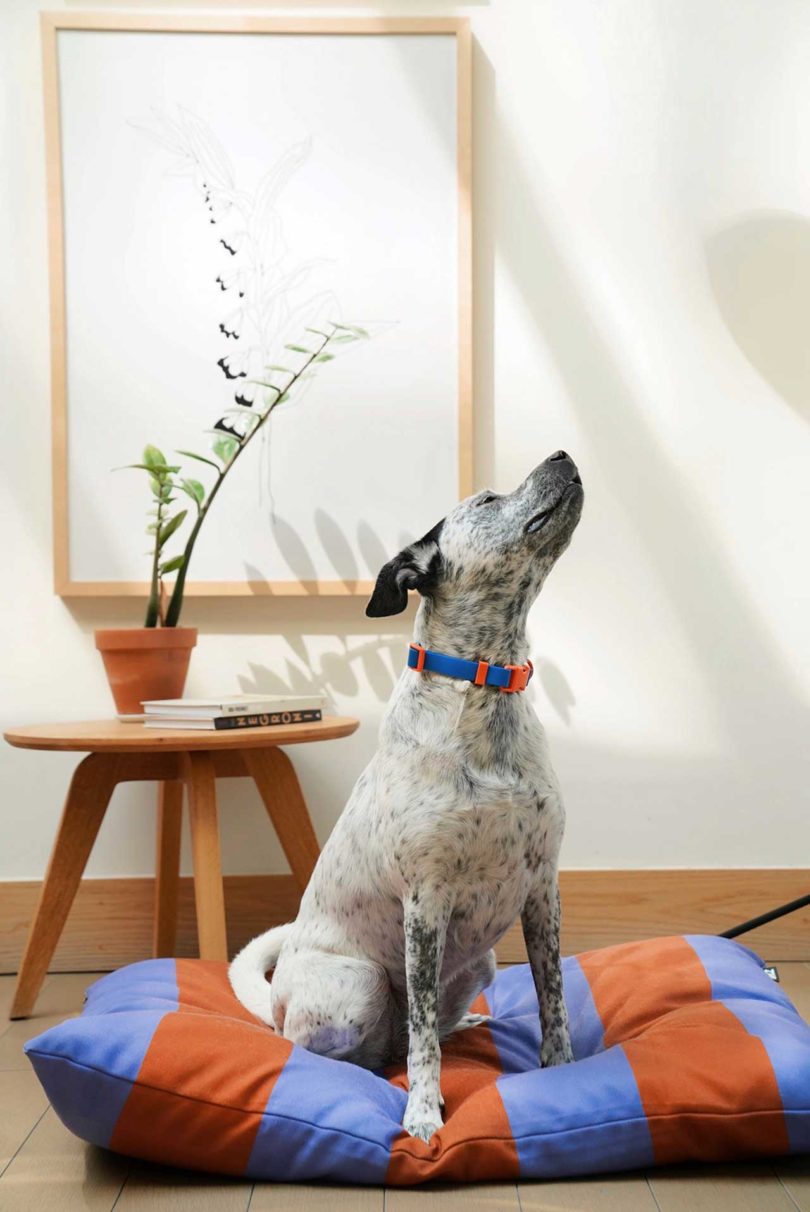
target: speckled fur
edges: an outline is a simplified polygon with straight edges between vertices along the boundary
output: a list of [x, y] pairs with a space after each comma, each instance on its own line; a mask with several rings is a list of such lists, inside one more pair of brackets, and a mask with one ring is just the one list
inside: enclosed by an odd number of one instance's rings
[[[405, 668], [383, 717], [377, 751], [360, 777], [320, 857], [295, 921], [254, 939], [231, 964], [232, 987], [246, 1006], [288, 1039], [319, 1053], [374, 1068], [408, 1054], [409, 1096], [403, 1124], [408, 1132], [427, 1141], [441, 1125], [440, 1038], [482, 1019], [464, 1013], [495, 973], [493, 946], [520, 914], [538, 996], [542, 1031], [540, 1063], [547, 1066], [572, 1060], [560, 970], [558, 860], [565, 813], [540, 722], [525, 696]], [[409, 587], [423, 594], [413, 630], [415, 641], [443, 653], [502, 664], [524, 664], [528, 657], [526, 617], [552, 566], [568, 544], [581, 512], [583, 492], [575, 465], [559, 451], [536, 468], [514, 492], [502, 497], [486, 491], [464, 500], [425, 537], [404, 550], [382, 569], [366, 612], [373, 617], [394, 614], [405, 608]], [[263, 974], [275, 967], [271, 986]]]

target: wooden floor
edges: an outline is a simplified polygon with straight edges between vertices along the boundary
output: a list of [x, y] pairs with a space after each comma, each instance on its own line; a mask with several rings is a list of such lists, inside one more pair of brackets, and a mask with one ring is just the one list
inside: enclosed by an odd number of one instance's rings
[[[0, 1211], [5, 1212], [112, 1212], [279, 1212], [411, 1212], [415, 1209], [443, 1212], [797, 1212], [810, 1212], [810, 1157], [746, 1166], [656, 1170], [629, 1176], [555, 1182], [398, 1189], [265, 1185], [168, 1170], [130, 1160], [82, 1143], [66, 1131], [53, 1113], [21, 1049], [25, 1040], [80, 1009], [83, 991], [94, 977], [88, 973], [51, 975], [42, 991], [35, 1019], [6, 1023], [14, 978], [0, 976]], [[783, 986], [806, 1018], [810, 1019], [810, 964], [784, 963], [778, 966]]]

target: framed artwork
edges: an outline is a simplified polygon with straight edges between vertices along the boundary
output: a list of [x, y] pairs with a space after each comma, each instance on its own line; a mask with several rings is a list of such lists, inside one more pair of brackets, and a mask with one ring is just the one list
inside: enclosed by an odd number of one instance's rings
[[55, 589], [65, 597], [146, 593], [148, 486], [141, 472], [118, 469], [138, 461], [147, 442], [202, 481], [207, 469], [173, 452], [192, 450], [213, 458], [212, 446], [282, 384], [309, 332], [356, 324], [369, 336], [348, 344], [271, 414], [229, 475], [199, 535], [186, 594], [366, 594], [383, 562], [434, 525], [472, 486], [470, 148], [470, 40], [466, 19], [207, 17], [64, 12], [42, 15], [48, 185], [51, 311]]

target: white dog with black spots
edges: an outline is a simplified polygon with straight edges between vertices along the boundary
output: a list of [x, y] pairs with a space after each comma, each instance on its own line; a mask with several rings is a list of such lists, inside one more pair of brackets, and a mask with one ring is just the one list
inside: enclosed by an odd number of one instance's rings
[[[295, 920], [255, 938], [235, 958], [229, 971], [233, 989], [244, 1006], [287, 1039], [317, 1053], [374, 1069], [407, 1055], [409, 1092], [403, 1127], [426, 1142], [441, 1127], [440, 1040], [483, 1019], [467, 1011], [495, 974], [494, 946], [519, 914], [538, 997], [542, 1035], [539, 1063], [548, 1067], [573, 1060], [560, 973], [558, 863], [565, 813], [541, 724], [525, 695], [435, 672], [404, 668], [384, 715], [376, 752], [358, 780], [316, 866]], [[583, 487], [575, 464], [560, 450], [538, 466], [511, 495], [482, 491], [460, 502], [439, 525], [383, 566], [365, 612], [371, 617], [391, 616], [405, 609], [409, 588], [422, 594], [413, 629], [415, 643], [432, 652], [500, 666], [525, 666], [528, 660], [527, 615], [550, 570], [569, 542], [583, 510]]]

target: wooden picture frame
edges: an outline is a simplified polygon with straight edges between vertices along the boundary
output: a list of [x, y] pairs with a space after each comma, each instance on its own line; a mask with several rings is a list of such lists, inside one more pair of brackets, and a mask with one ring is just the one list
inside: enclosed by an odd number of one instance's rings
[[[65, 12], [41, 14], [47, 177], [50, 301], [53, 505], [54, 591], [65, 598], [81, 598], [146, 596], [149, 587], [144, 580], [76, 576], [70, 560], [70, 512], [68, 359], [62, 123], [60, 112], [59, 35], [64, 31], [191, 34], [271, 34], [359, 36], [449, 35], [455, 42], [455, 172], [458, 185], [458, 201], [455, 215], [457, 251], [457, 318], [458, 354], [454, 370], [457, 395], [455, 434], [458, 457], [458, 498], [470, 495], [473, 483], [471, 171], [471, 41], [467, 18], [317, 18], [141, 14]], [[185, 595], [201, 597], [265, 595], [368, 595], [374, 582], [355, 570], [332, 577], [297, 574], [288, 578], [188, 579]], [[191, 425], [189, 444], [198, 443], [199, 426]], [[400, 532], [419, 521], [402, 516]], [[130, 454], [133, 462], [140, 456], [136, 449]], [[137, 547], [138, 535], [132, 534], [132, 543]]]

